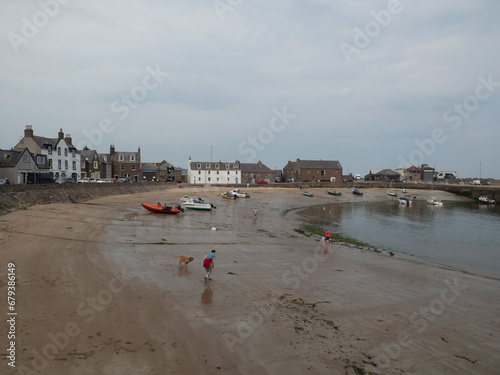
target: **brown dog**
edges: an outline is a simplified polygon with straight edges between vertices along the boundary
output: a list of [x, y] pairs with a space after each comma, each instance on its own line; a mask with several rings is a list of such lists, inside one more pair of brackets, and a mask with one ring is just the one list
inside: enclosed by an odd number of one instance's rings
[[188, 266], [186, 265], [195, 259], [192, 257], [178, 256], [174, 254], [173, 256], [179, 259], [179, 264], [181, 267], [183, 262], [186, 267]]

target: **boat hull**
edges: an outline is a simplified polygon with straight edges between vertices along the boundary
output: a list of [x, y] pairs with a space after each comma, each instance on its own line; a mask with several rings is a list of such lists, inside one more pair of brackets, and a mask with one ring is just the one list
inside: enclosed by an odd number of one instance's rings
[[338, 196], [342, 195], [342, 193], [337, 191], [327, 191], [327, 192], [329, 195]]
[[158, 204], [141, 203], [142, 207], [151, 212], [157, 213], [168, 214], [178, 214], [182, 212], [181, 210], [176, 207], [157, 205]]

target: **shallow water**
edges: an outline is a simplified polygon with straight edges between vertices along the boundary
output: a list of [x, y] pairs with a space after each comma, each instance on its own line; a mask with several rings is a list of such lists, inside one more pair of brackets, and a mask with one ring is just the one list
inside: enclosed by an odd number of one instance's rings
[[298, 218], [307, 223], [318, 225], [344, 235], [370, 244], [380, 249], [412, 255], [433, 262], [457, 268], [481, 275], [500, 278], [500, 207], [487, 206], [474, 202], [458, 202], [446, 201], [442, 207], [433, 206], [424, 201], [415, 201], [409, 208], [393, 200], [381, 202], [369, 202], [343, 203], [311, 207], [294, 211], [289, 213], [293, 218]]

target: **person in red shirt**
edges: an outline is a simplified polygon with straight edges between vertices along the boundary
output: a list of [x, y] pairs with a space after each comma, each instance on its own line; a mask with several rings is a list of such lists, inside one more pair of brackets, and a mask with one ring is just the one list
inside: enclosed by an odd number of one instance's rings
[[327, 229], [325, 232], [325, 240], [327, 244], [329, 244], [330, 238], [330, 231]]

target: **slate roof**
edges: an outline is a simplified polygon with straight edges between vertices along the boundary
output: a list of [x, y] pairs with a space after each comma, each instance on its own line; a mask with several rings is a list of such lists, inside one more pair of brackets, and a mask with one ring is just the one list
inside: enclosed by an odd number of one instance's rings
[[[230, 165], [229, 166], [228, 170], [240, 170], [241, 163], [237, 161], [233, 162], [209, 162], [191, 161], [190, 164], [191, 170], [222, 170], [226, 170], [226, 165]], [[197, 166], [197, 163], [201, 165], [199, 169]], [[217, 163], [219, 165], [218, 169], [216, 167]], [[207, 169], [206, 165], [209, 164], [208, 168]], [[237, 165], [236, 169], [233, 165]]]
[[261, 163], [260, 165], [257, 163], [240, 163], [240, 168], [242, 173], [263, 173], [274, 172], [270, 168], [265, 165]]
[[[47, 149], [50, 144], [54, 150], [54, 148], [55, 148], [60, 139], [58, 138], [46, 138], [48, 137], [37, 136], [33, 135], [33, 140], [42, 148]], [[77, 148], [70, 143], [68, 143], [66, 139], [62, 139], [68, 144], [69, 149], [76, 149]]]
[[90, 161], [94, 159], [94, 155], [96, 154], [96, 150], [88, 150], [83, 149], [85, 150], [80, 151], [81, 159], [81, 161], [85, 161], [88, 160]]
[[150, 163], [146, 163], [141, 167], [141, 171], [158, 171], [159, 169], [159, 167], [154, 164]]
[[[123, 163], [139, 163], [140, 161], [139, 152], [125, 152], [115, 151], [112, 155], [112, 160], [116, 162]], [[124, 157], [124, 160], [119, 160], [120, 155]], [[130, 160], [130, 156], [131, 156], [133, 155], [135, 160]]]
[[[0, 167], [14, 167], [17, 163], [19, 159], [24, 151], [4, 150], [0, 150]], [[10, 155], [10, 160], [4, 160], [7, 159], [7, 155]]]
[[400, 173], [397, 172], [391, 169], [383, 169], [377, 173], [373, 173], [373, 175], [380, 176], [401, 176]]
[[298, 163], [300, 169], [305, 169], [342, 169], [342, 167], [339, 161], [316, 160], [302, 160], [298, 159], [296, 163]]

